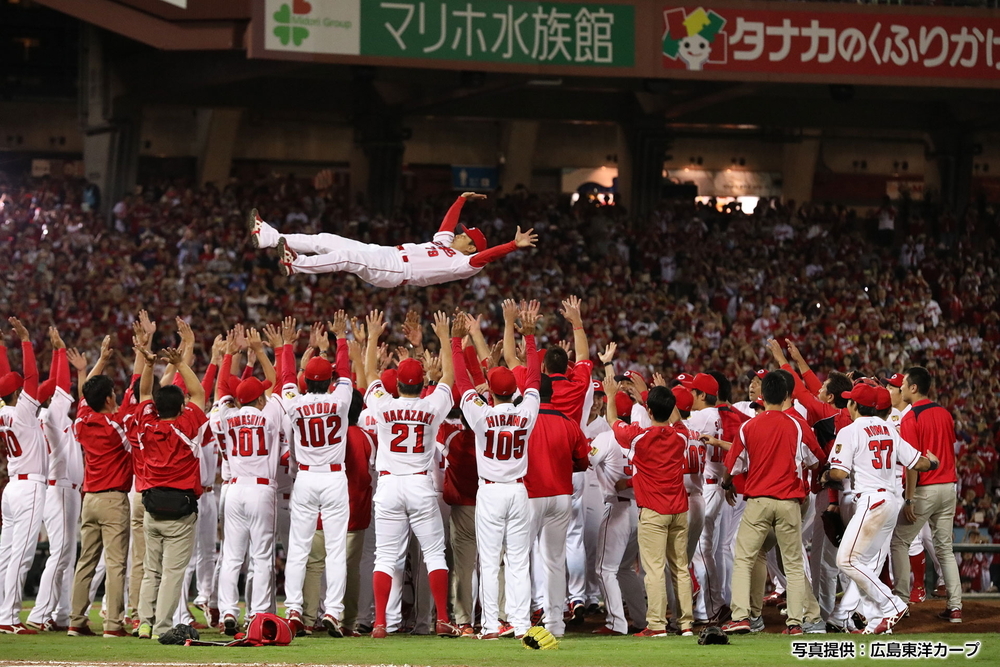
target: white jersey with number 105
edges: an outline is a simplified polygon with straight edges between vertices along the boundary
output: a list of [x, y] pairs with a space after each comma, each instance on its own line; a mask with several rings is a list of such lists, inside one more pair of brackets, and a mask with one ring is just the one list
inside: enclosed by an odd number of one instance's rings
[[379, 380], [370, 386], [366, 395], [366, 403], [376, 419], [378, 449], [376, 457], [376, 467], [379, 472], [386, 472], [397, 475], [416, 474], [430, 471], [433, 466], [438, 429], [452, 408], [453, 402], [450, 385], [439, 384], [424, 398], [393, 398]]
[[480, 478], [494, 482], [512, 483], [526, 476], [528, 467], [527, 443], [536, 422], [540, 406], [540, 397], [537, 389], [526, 389], [522, 403], [516, 406], [512, 402], [491, 407], [471, 389], [462, 396], [461, 406], [466, 420], [476, 435], [476, 453], [478, 473]]
[[830, 466], [852, 474], [854, 493], [859, 494], [885, 489], [893, 492], [897, 489], [895, 477], [896, 462], [910, 469], [919, 461], [920, 453], [898, 435], [898, 431], [887, 422], [877, 417], [860, 417], [838, 433], [830, 458]]

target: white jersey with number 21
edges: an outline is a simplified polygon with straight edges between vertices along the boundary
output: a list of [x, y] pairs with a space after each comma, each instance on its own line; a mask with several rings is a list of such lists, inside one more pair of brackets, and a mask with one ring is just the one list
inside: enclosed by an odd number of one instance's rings
[[438, 429], [452, 408], [453, 400], [450, 386], [440, 383], [424, 398], [406, 397], [394, 398], [378, 380], [369, 387], [366, 397], [366, 403], [376, 420], [378, 449], [376, 457], [376, 467], [378, 471], [397, 475], [416, 474], [429, 471], [433, 467]]

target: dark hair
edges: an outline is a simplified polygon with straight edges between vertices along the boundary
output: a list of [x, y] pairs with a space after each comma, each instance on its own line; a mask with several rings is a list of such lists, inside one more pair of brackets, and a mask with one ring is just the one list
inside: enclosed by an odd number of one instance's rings
[[18, 392], [16, 391], [6, 396], [0, 397], [0, 401], [4, 403], [9, 404], [13, 403], [15, 394]]
[[916, 384], [918, 392], [922, 395], [928, 395], [930, 391], [932, 382], [932, 376], [926, 368], [918, 366], [907, 368], [905, 372], [906, 379], [904, 381], [908, 384]]
[[654, 421], [662, 423], [668, 422], [676, 405], [676, 398], [671, 390], [664, 387], [652, 387], [647, 396], [647, 406], [651, 416]]
[[360, 392], [355, 388], [352, 393], [352, 399], [348, 413], [349, 426], [357, 425], [361, 413], [364, 407], [364, 399]]
[[853, 383], [847, 375], [833, 370], [829, 375], [827, 387], [827, 392], [833, 395], [834, 399], [834, 406], [841, 409], [847, 407], [847, 403], [848, 399], [843, 398], [841, 394], [852, 391]]
[[546, 372], [553, 374], [566, 374], [568, 366], [568, 352], [557, 346], [546, 350], [544, 357], [544, 364]]
[[871, 406], [864, 406], [859, 404], [855, 402], [855, 406], [857, 411], [860, 416], [866, 417], [870, 417], [877, 416], [879, 411], [875, 407]]
[[306, 393], [317, 394], [323, 394], [328, 393], [332, 382], [332, 380], [313, 380], [305, 379]]
[[105, 375], [96, 375], [86, 381], [83, 387], [82, 392], [88, 406], [95, 411], [99, 411], [103, 410], [108, 399], [114, 396], [115, 389], [114, 384], [111, 378]]
[[161, 387], [153, 393], [153, 401], [160, 419], [169, 419], [177, 417], [182, 411], [184, 404], [184, 394], [180, 387], [171, 384], [165, 387]]
[[761, 380], [761, 393], [766, 404], [775, 405], [780, 405], [788, 398], [789, 394], [785, 378], [776, 372], [771, 372]]
[[542, 374], [541, 377], [539, 392], [540, 396], [540, 401], [543, 403], [547, 403], [551, 401], [553, 394], [552, 380], [548, 374]]
[[791, 372], [783, 369], [778, 369], [773, 372], [783, 379], [786, 387], [787, 393], [790, 396], [794, 394], [795, 386], [795, 379]]
[[728, 404], [731, 401], [732, 395], [732, 386], [730, 381], [723, 373], [716, 371], [709, 371], [708, 375], [712, 376], [717, 382], [719, 387], [717, 396], [718, 400]]
[[407, 395], [420, 395], [424, 386], [423, 382], [412, 385], [397, 381], [398, 391], [400, 395], [406, 394]]
[[692, 395], [697, 392], [703, 396], [703, 399], [708, 406], [715, 406], [718, 401], [718, 396], [710, 394], [698, 389], [691, 389]]
[[891, 407], [884, 410], [878, 410], [876, 414], [879, 418], [883, 419], [887, 419], [891, 412], [893, 407], [889, 406]]

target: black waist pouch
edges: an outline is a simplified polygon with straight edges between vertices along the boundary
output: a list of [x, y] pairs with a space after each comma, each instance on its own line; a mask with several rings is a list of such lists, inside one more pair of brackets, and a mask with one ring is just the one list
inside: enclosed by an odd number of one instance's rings
[[198, 511], [198, 502], [197, 497], [193, 491], [159, 487], [155, 487], [142, 492], [142, 501], [146, 511], [159, 518], [174, 519], [183, 518]]

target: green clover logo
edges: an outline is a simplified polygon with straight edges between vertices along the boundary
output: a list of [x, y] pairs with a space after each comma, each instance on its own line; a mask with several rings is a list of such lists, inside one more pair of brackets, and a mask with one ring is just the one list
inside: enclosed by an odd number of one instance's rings
[[296, 46], [300, 46], [304, 40], [309, 36], [309, 30], [305, 27], [289, 25], [291, 21], [291, 9], [288, 3], [282, 5], [280, 9], [273, 14], [274, 21], [282, 25], [275, 26], [273, 33], [280, 39], [282, 45], [287, 46], [291, 40]]

